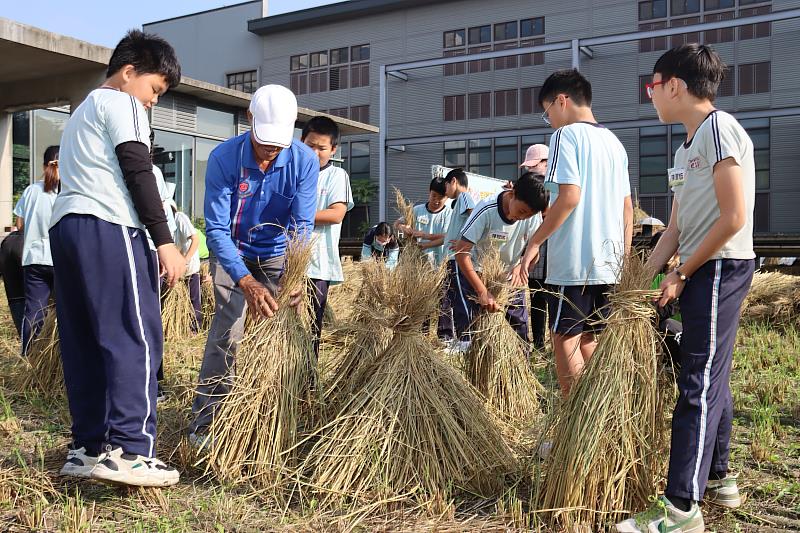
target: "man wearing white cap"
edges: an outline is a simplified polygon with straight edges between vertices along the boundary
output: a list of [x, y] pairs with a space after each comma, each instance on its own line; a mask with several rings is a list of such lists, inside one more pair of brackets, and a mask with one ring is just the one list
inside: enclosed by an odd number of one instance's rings
[[[528, 282], [530, 293], [530, 316], [532, 332], [532, 343], [536, 349], [543, 349], [545, 345], [545, 335], [547, 315], [544, 282], [546, 278], [546, 258], [547, 242], [540, 247], [540, 256], [538, 262], [530, 267]], [[549, 154], [549, 146], [542, 144], [534, 144], [527, 149], [524, 162], [520, 166], [528, 171], [543, 176], [547, 175], [547, 169]], [[542, 218], [546, 216], [546, 211], [541, 214]]]
[[297, 99], [289, 89], [276, 85], [267, 85], [257, 90], [252, 99], [248, 114], [253, 130], [226, 141], [211, 152], [207, 166], [204, 210], [206, 222], [207, 245], [213, 254], [211, 270], [215, 288], [216, 311], [208, 336], [195, 399], [192, 408], [194, 416], [190, 438], [196, 445], [202, 445], [219, 401], [229, 389], [226, 379], [232, 367], [235, 352], [243, 335], [245, 315], [248, 307], [255, 316], [271, 318], [277, 310], [276, 295], [280, 275], [283, 269], [286, 244], [286, 230], [310, 237], [314, 227], [319, 166], [317, 155], [303, 143], [293, 138], [297, 113]]

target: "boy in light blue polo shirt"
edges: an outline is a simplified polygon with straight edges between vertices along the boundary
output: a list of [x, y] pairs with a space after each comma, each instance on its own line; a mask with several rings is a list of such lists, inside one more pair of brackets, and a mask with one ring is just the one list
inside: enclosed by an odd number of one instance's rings
[[446, 189], [443, 179], [435, 178], [430, 181], [428, 202], [414, 206], [414, 229], [408, 227], [403, 220], [398, 220], [394, 226], [399, 230], [410, 235], [415, 238], [433, 266], [438, 267], [442, 262], [443, 258], [445, 234], [449, 226], [452, 211], [447, 204]]
[[[501, 261], [506, 265], [510, 279], [519, 279], [513, 273], [521, 268], [520, 260], [528, 240], [541, 223], [540, 213], [547, 208], [548, 196], [545, 190], [543, 176], [526, 173], [515, 182], [512, 189], [487, 198], [478, 204], [463, 227], [460, 240], [456, 248], [455, 258], [459, 268], [459, 298], [461, 305], [458, 309], [466, 309], [466, 314], [455, 314], [456, 333], [465, 341], [471, 322], [481, 307], [493, 313], [500, 310], [478, 274], [481, 270], [478, 244], [496, 246]], [[520, 284], [521, 288], [515, 292], [506, 311], [506, 318], [523, 341], [528, 342], [528, 315], [525, 303], [525, 284]]]
[[576, 69], [555, 72], [545, 81], [538, 100], [545, 110], [543, 117], [557, 129], [552, 138], [549, 157], [549, 169], [545, 185], [551, 196], [551, 205], [545, 220], [530, 240], [523, 260], [521, 274], [525, 277], [539, 255], [539, 247], [547, 240], [547, 283], [553, 296], [549, 298], [548, 309], [559, 382], [564, 396], [596, 349], [597, 335], [608, 312], [608, 294], [617, 282], [623, 261], [630, 247], [633, 227], [633, 213], [628, 172], [628, 159], [624, 147], [613, 133], [596, 122], [591, 108], [592, 88], [588, 80]]
[[343, 169], [332, 164], [331, 159], [337, 151], [339, 139], [339, 128], [331, 118], [319, 116], [311, 119], [305, 126], [300, 139], [319, 156], [320, 170], [318, 186], [317, 211], [315, 215], [313, 253], [307, 273], [312, 284], [313, 295], [312, 300], [314, 322], [313, 331], [315, 335], [314, 348], [318, 355], [320, 338], [323, 325], [323, 317], [330, 285], [344, 282], [344, 277], [338, 248], [341, 232], [342, 222], [347, 212], [355, 206], [347, 172]]

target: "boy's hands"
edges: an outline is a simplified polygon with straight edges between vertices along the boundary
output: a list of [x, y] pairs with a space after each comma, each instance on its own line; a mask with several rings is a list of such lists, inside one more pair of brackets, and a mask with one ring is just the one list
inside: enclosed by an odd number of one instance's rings
[[498, 312], [500, 309], [498, 305], [492, 295], [488, 291], [484, 291], [478, 294], [478, 302], [481, 307], [486, 310], [490, 312]]
[[685, 286], [685, 282], [683, 282], [673, 269], [662, 281], [659, 287], [661, 291], [661, 296], [658, 301], [658, 306], [663, 307], [667, 305], [671, 302], [679, 298]]
[[238, 284], [244, 295], [249, 308], [257, 317], [264, 318], [272, 318], [278, 309], [278, 305], [271, 292], [267, 287], [255, 279], [252, 275], [248, 274], [239, 280]]
[[513, 268], [510, 276], [510, 280], [512, 287], [527, 287], [528, 283], [528, 273], [526, 269], [520, 263]]
[[540, 247], [529, 241], [520, 264], [520, 274], [525, 276], [524, 277], [526, 284], [531, 265], [535, 264], [539, 260], [540, 254]]
[[173, 243], [161, 245], [157, 249], [157, 253], [159, 261], [159, 265], [160, 275], [163, 276], [165, 281], [169, 287], [173, 287], [183, 276], [187, 267], [187, 263], [184, 257]]

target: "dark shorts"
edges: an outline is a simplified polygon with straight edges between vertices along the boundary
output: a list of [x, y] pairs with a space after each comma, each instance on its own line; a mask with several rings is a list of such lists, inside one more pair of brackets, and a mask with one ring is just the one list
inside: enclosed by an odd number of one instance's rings
[[608, 295], [613, 289], [612, 285], [565, 286], [547, 285], [547, 302], [550, 330], [561, 335], [577, 335], [583, 333], [599, 333], [605, 326], [603, 320], [607, 318], [610, 312]]

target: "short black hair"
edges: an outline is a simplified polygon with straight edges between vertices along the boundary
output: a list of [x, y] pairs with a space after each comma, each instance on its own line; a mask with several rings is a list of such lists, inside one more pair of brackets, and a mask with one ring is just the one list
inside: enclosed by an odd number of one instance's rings
[[515, 181], [513, 189], [515, 197], [523, 202], [536, 213], [544, 211], [549, 206], [549, 195], [544, 186], [544, 175], [527, 172]]
[[394, 237], [394, 232], [392, 227], [389, 223], [385, 222], [381, 222], [376, 225], [374, 236], [387, 236]]
[[545, 102], [554, 100], [560, 94], [565, 94], [578, 105], [583, 106], [591, 106], [592, 102], [592, 86], [588, 79], [584, 76], [576, 69], [569, 69], [553, 72], [545, 81], [539, 93], [538, 102], [540, 106], [544, 107]]
[[330, 137], [331, 145], [334, 147], [338, 146], [339, 136], [340, 135], [338, 125], [331, 118], [324, 116], [315, 116], [308, 121], [303, 128], [301, 135], [301, 139], [303, 140], [311, 133], [316, 133], [320, 135], [326, 135]]
[[446, 193], [445, 181], [441, 178], [433, 178], [430, 183], [429, 188], [430, 191], [435, 192], [445, 197]]
[[465, 171], [461, 168], [457, 168], [450, 171], [443, 179], [443, 183], [448, 183], [455, 179], [459, 185], [464, 187], [468, 187], [468, 178]]
[[170, 88], [174, 88], [180, 83], [181, 75], [181, 69], [174, 49], [167, 41], [156, 35], [137, 30], [130, 30], [115, 48], [110, 59], [107, 72], [107, 78], [111, 77], [127, 65], [132, 65], [138, 74], [160, 74], [164, 76]]
[[685, 81], [689, 93], [698, 98], [714, 101], [719, 86], [725, 76], [726, 65], [715, 50], [708, 46], [692, 43], [673, 48], [662, 55], [655, 64], [653, 73], [661, 74], [662, 80], [667, 81], [673, 78], [677, 78]]

